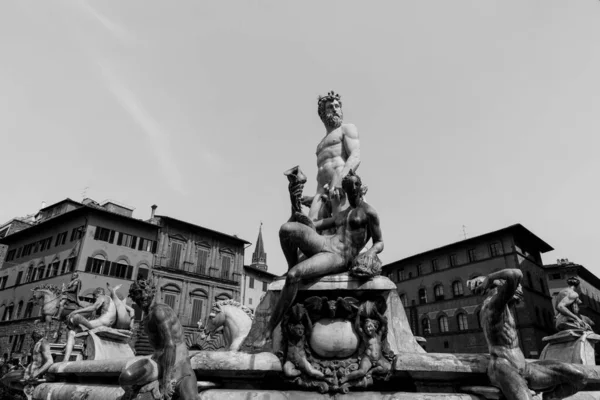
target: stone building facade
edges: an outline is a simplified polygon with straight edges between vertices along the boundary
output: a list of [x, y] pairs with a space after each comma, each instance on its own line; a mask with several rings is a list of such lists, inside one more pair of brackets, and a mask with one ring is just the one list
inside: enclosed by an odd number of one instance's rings
[[[14, 218], [6, 222], [0, 226], [0, 240], [6, 236], [17, 232], [31, 226], [33, 222], [33, 215], [27, 217], [21, 218]], [[0, 271], [2, 268], [8, 247], [8, 246], [0, 244]], [[0, 288], [2, 285], [2, 281], [0, 281]]]
[[215, 301], [229, 299], [240, 301], [240, 284], [242, 279], [244, 260], [244, 249], [248, 242], [240, 238], [167, 216], [152, 216], [151, 221], [160, 227], [158, 246], [153, 265], [153, 272], [161, 301], [169, 305], [176, 311], [182, 324], [188, 331], [197, 329], [197, 322], [201, 321], [205, 324], [212, 305]]
[[577, 263], [571, 262], [567, 259], [559, 259], [556, 264], [543, 265], [550, 293], [553, 298], [553, 305], [555, 306], [554, 298], [560, 291], [568, 286], [567, 279], [573, 277], [579, 279], [580, 283], [578, 289], [579, 297], [582, 302], [580, 305], [580, 312], [590, 318], [595, 324], [594, 330], [598, 332], [600, 328], [600, 279], [585, 267]]
[[43, 284], [50, 284], [60, 287], [70, 281], [72, 273], [77, 271], [82, 283], [79, 299], [83, 301], [92, 301], [91, 294], [96, 287], [106, 288], [107, 281], [113, 286], [121, 284], [120, 292], [126, 296], [131, 282], [139, 277], [147, 276], [153, 262], [153, 256], [157, 243], [159, 226], [132, 217], [133, 209], [111, 202], [101, 204], [89, 199], [80, 202], [67, 199], [40, 210], [33, 225], [0, 239], [0, 243], [8, 247], [4, 264], [0, 272], [0, 348], [14, 357], [20, 357], [28, 349], [33, 322], [39, 317], [42, 308], [32, 300], [32, 289]]
[[278, 276], [268, 272], [267, 257], [264, 246], [264, 242], [262, 236], [262, 224], [261, 224], [252, 258], [252, 264], [244, 266], [244, 272], [242, 282], [242, 303], [251, 309], [255, 310], [267, 290], [268, 285]]
[[434, 249], [383, 266], [383, 273], [397, 283], [398, 291], [414, 334], [425, 338], [427, 352], [479, 353], [488, 351], [479, 320], [479, 312], [482, 298], [471, 293], [466, 286], [466, 280], [506, 268], [517, 268], [523, 271], [524, 278], [522, 284], [525, 301], [514, 309], [519, 332], [520, 345], [526, 357], [537, 358], [543, 347], [542, 338], [554, 332], [553, 310], [544, 268], [540, 254], [554, 249], [519, 223], [509, 227]]

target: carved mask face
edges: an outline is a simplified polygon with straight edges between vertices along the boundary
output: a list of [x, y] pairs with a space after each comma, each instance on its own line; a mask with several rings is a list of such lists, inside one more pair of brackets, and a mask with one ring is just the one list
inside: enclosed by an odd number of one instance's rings
[[338, 100], [328, 101], [325, 107], [325, 117], [323, 121], [325, 125], [329, 128], [334, 129], [340, 127], [342, 123], [343, 115], [341, 105]]
[[364, 330], [366, 334], [370, 337], [372, 337], [376, 335], [377, 331], [377, 323], [371, 319], [367, 319], [364, 324]]
[[292, 335], [293, 336], [297, 338], [302, 338], [300, 337], [304, 336], [304, 328], [303, 324], [299, 323], [291, 326], [290, 327], [290, 331]]

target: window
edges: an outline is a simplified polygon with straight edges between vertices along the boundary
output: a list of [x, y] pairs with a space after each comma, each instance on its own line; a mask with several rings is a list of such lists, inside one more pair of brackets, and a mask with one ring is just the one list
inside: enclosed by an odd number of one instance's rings
[[438, 320], [439, 328], [440, 332], [444, 333], [449, 331], [448, 323], [448, 319], [447, 316], [443, 315], [444, 316], [440, 316]]
[[149, 269], [140, 267], [138, 270], [137, 277], [136, 279], [139, 280], [146, 280], [148, 276], [148, 270]]
[[249, 288], [254, 288], [254, 278], [252, 277], [250, 277], [249, 284]]
[[149, 252], [154, 252], [155, 247], [154, 242], [155, 244], [155, 241], [147, 239], [145, 239], [140, 237], [138, 243], [138, 250]]
[[170, 307], [170, 308], [174, 309], [175, 307], [176, 296], [173, 294], [164, 294], [164, 303]]
[[17, 249], [11, 249], [13, 250], [8, 251], [6, 255], [5, 261], [7, 262], [11, 261], [15, 258], [16, 250]]
[[23, 305], [24, 305], [23, 301], [20, 301], [18, 304], [17, 311], [14, 317], [16, 320], [20, 316], [23, 309]]
[[422, 264], [417, 264], [416, 268], [417, 276], [418, 276], [422, 275], [423, 271], [422, 270]]
[[263, 286], [262, 289], [263, 292], [266, 292], [268, 288], [268, 283], [266, 282], [262, 282], [263, 285], [261, 286]]
[[209, 249], [203, 248], [199, 248], [197, 253], [198, 257], [197, 266], [197, 272], [200, 274], [207, 275], [207, 270], [209, 257], [210, 253]]
[[191, 324], [194, 325], [199, 321], [202, 319], [203, 307], [203, 300], [201, 299], [193, 299], [192, 304], [192, 317]]
[[131, 279], [131, 275], [129, 272], [130, 268], [132, 270], [125, 260], [121, 260], [120, 261], [111, 263], [111, 268], [109, 273], [105, 273], [105, 274], [119, 278], [124, 279]]
[[400, 297], [401, 302], [404, 307], [407, 307], [408, 305], [407, 297], [406, 294], [401, 294]]
[[35, 253], [39, 251], [40, 246], [41, 242], [40, 241], [36, 241], [33, 245], [33, 249], [32, 252]]
[[23, 247], [20, 247], [17, 249], [16, 258], [20, 258], [22, 253]]
[[549, 275], [550, 280], [560, 280], [562, 278], [561, 273], [554, 273]]
[[444, 341], [444, 348], [447, 349], [449, 348], [449, 343], [448, 341]]
[[96, 230], [94, 238], [95, 240], [108, 242], [109, 243], [114, 243], [115, 232], [116, 231], [101, 227], [96, 227]]
[[179, 269], [180, 267], [180, 258], [183, 246], [183, 244], [178, 242], [171, 242], [170, 248], [169, 261], [169, 267]]
[[533, 285], [531, 273], [528, 271], [527, 270], [526, 274], [528, 286], [533, 289]]
[[50, 248], [51, 246], [52, 236], [41, 241], [39, 242], [41, 243], [40, 247], [40, 251], [43, 251]]
[[76, 258], [72, 257], [68, 259], [64, 259], [62, 269], [60, 273], [61, 274], [66, 274], [66, 273], [75, 271], [75, 264]]
[[450, 267], [453, 267], [457, 265], [457, 258], [456, 254], [451, 254], [449, 257], [449, 263]]
[[460, 313], [457, 315], [457, 319], [459, 331], [464, 331], [468, 329], [468, 322], [466, 314], [462, 313]]
[[79, 227], [73, 229], [71, 233], [70, 240], [72, 242], [76, 240], [78, 240], [82, 238], [85, 231], [85, 225], [83, 225]]
[[403, 268], [398, 270], [398, 281], [404, 281], [406, 279], [404, 271], [404, 269]]
[[2, 319], [3, 321], [7, 321], [11, 319], [13, 312], [14, 306], [11, 302], [11, 304], [5, 308], [4, 314]]
[[12, 352], [15, 353], [15, 352], [18, 353], [22, 351], [22, 349], [25, 337], [25, 334], [20, 334], [22, 335], [17, 336], [14, 341], [13, 346]]
[[426, 304], [427, 302], [427, 295], [425, 287], [418, 290], [419, 300], [419, 304]]
[[4, 289], [6, 285], [8, 277], [9, 276], [4, 276], [0, 278], [0, 290]]
[[252, 300], [254, 299], [250, 298], [249, 299], [249, 305], [252, 305]]
[[455, 297], [459, 297], [464, 295], [464, 291], [462, 282], [458, 280], [452, 283], [452, 289], [454, 298]]
[[54, 243], [54, 247], [61, 246], [64, 244], [67, 239], [67, 232], [62, 232], [64, 233], [58, 233], [60, 234], [56, 235], [56, 240]]
[[425, 337], [425, 335], [429, 335], [431, 332], [430, 322], [428, 318], [424, 318], [422, 321], [422, 333]]
[[493, 257], [497, 256], [498, 255], [500, 251], [500, 247], [498, 242], [493, 242], [495, 243], [491, 243], [489, 247], [490, 247], [490, 256]]
[[413, 275], [412, 272], [408, 272], [408, 279], [411, 279]]
[[434, 271], [434, 272], [438, 270], [438, 260], [436, 259], [432, 259], [431, 261], [432, 271]]
[[20, 284], [21, 283], [22, 275], [23, 277], [23, 272], [21, 271], [19, 271], [17, 275], [16, 282], [15, 281], [15, 286]]
[[127, 234], [123, 233], [119, 233], [117, 241], [117, 245], [121, 245], [127, 247], [132, 248], [134, 236], [132, 235]]
[[59, 262], [58, 260], [49, 265], [49, 266], [47, 274], [47, 277], [52, 277], [58, 275], [59, 271], [60, 260]]
[[30, 266], [27, 270], [26, 282], [31, 282], [34, 278], [34, 271], [35, 273], [33, 266]]
[[444, 298], [444, 293], [443, 286], [440, 284], [439, 284], [434, 287], [434, 292], [435, 300], [443, 300]]
[[37, 274], [37, 280], [43, 279], [45, 274], [46, 268], [44, 265], [42, 265], [38, 267]]
[[31, 318], [34, 305], [34, 304], [32, 301], [29, 301], [26, 306], [23, 318]]
[[225, 279], [229, 279], [230, 272], [232, 261], [232, 257], [227, 255], [222, 255], [221, 270], [221, 277]]
[[103, 256], [98, 255], [93, 258], [88, 256], [88, 260], [87, 260], [85, 272], [88, 272], [96, 274], [102, 274], [106, 263], [106, 268], [110, 267], [109, 266], [109, 263], [105, 260]]
[[28, 244], [23, 247], [23, 251], [22, 256], [27, 256], [31, 254], [34, 245], [35, 244], [31, 243], [29, 244]]

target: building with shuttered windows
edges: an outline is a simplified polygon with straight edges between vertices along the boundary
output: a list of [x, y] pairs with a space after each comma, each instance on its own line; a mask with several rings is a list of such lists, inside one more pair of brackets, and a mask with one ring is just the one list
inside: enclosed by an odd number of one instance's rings
[[[113, 286], [121, 284], [120, 292], [126, 297], [131, 282], [140, 277], [147, 277], [153, 263], [158, 237], [159, 226], [133, 217], [133, 209], [113, 201], [106, 201], [101, 204], [89, 199], [79, 202], [67, 199], [41, 209], [36, 215], [32, 225], [0, 239], [0, 243], [7, 248], [0, 274], [0, 348], [5, 349], [17, 357], [29, 347], [31, 325], [40, 315], [40, 306], [32, 301], [31, 296], [33, 287], [49, 284], [60, 287], [70, 281], [73, 272], [78, 272], [82, 285], [79, 295], [81, 300], [91, 301], [94, 289], [98, 287], [106, 288], [107, 282]], [[126, 302], [131, 305], [131, 299]]]

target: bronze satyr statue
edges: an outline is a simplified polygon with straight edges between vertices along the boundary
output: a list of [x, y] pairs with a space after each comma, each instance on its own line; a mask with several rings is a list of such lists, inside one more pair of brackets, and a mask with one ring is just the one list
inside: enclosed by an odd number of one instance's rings
[[[371, 238], [374, 245], [362, 255], [365, 261], [375, 263], [378, 259], [376, 255], [382, 251], [384, 247], [378, 215], [374, 208], [363, 200], [363, 186], [360, 178], [350, 171], [342, 183], [343, 187], [351, 207], [336, 216], [314, 222], [315, 229], [300, 222], [287, 222], [280, 229], [280, 242], [289, 267], [285, 283], [279, 300], [270, 319], [265, 336], [254, 343], [254, 348], [262, 348], [271, 337], [273, 331], [293, 304], [297, 294], [300, 281], [317, 278], [347, 271], [354, 260]], [[332, 228], [336, 230], [334, 235], [320, 235], [317, 231], [325, 230]], [[305, 259], [299, 260], [298, 249], [304, 254]], [[293, 186], [290, 191], [294, 190]]]
[[184, 331], [176, 313], [167, 305], [155, 301], [155, 287], [151, 279], [146, 281], [140, 280], [131, 284], [129, 294], [132, 299], [144, 312], [143, 328], [154, 351], [152, 358], [158, 365], [159, 375], [158, 382], [151, 379], [155, 371], [152, 367], [152, 361], [148, 359], [141, 359], [127, 367], [119, 376], [119, 384], [123, 387], [134, 390], [142, 386], [139, 392], [150, 391], [155, 392], [156, 382], [160, 393], [160, 399], [170, 400], [176, 391], [180, 400], [197, 400], [198, 396], [197, 381], [188, 356], [188, 350], [184, 340]]
[[360, 163], [360, 147], [358, 131], [355, 125], [342, 123], [343, 115], [341, 97], [332, 91], [325, 96], [320, 96], [318, 100], [318, 114], [325, 126], [326, 134], [317, 147], [316, 151], [317, 159], [317, 191], [315, 197], [305, 197], [302, 202], [311, 208], [308, 215], [311, 220], [319, 220], [330, 216], [326, 203], [327, 199], [331, 202], [333, 216], [347, 208], [348, 203], [342, 190], [342, 179], [351, 171], [356, 171]]
[[31, 335], [34, 343], [31, 352], [31, 363], [26, 368], [23, 377], [25, 381], [34, 381], [43, 377], [43, 376], [53, 363], [53, 358], [51, 352], [50, 345], [44, 334], [36, 330], [34, 330]]
[[586, 375], [573, 364], [550, 360], [527, 362], [523, 353], [520, 348], [515, 320], [511, 311], [511, 306], [522, 299], [522, 291], [520, 285], [522, 278], [522, 272], [518, 269], [505, 269], [483, 277], [477, 277], [467, 282], [468, 287], [475, 293], [485, 297], [480, 313], [480, 319], [490, 354], [490, 363], [488, 367], [488, 375], [492, 384], [500, 389], [508, 400], [529, 400], [533, 398], [531, 391], [544, 392], [543, 400], [566, 398], [585, 387]]
[[579, 304], [582, 303], [576, 290], [580, 283], [579, 279], [572, 277], [567, 280], [568, 287], [560, 291], [555, 300], [556, 318], [556, 328], [558, 331], [572, 329], [588, 331], [592, 331], [591, 325], [594, 323], [586, 317], [579, 314]]

